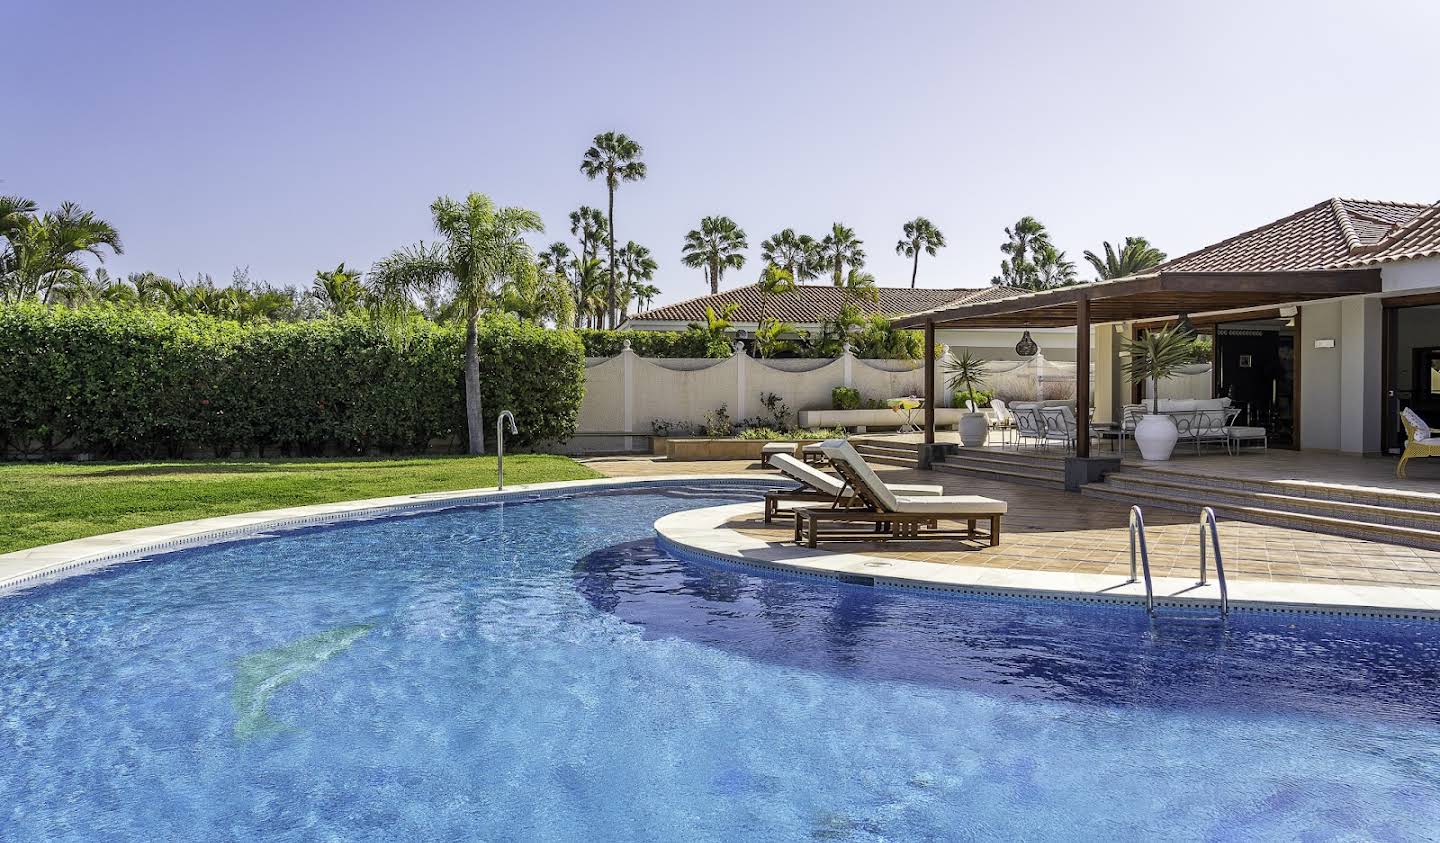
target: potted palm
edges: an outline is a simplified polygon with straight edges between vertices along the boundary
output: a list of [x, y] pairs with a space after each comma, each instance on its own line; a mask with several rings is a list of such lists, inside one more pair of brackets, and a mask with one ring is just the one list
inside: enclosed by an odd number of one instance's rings
[[1169, 459], [1178, 438], [1178, 432], [1174, 419], [1158, 412], [1158, 383], [1175, 375], [1190, 361], [1192, 334], [1178, 327], [1149, 332], [1135, 339], [1122, 339], [1122, 348], [1130, 355], [1123, 365], [1124, 372], [1132, 383], [1151, 382], [1152, 411], [1141, 417], [1136, 426], [1134, 437], [1144, 459], [1148, 461], [1163, 461]]
[[[948, 386], [953, 390], [962, 385], [966, 394], [974, 395], [977, 387], [983, 387], [988, 372], [986, 362], [974, 356], [967, 350], [958, 357], [953, 357], [945, 363], [945, 370], [949, 375]], [[985, 444], [989, 425], [987, 417], [982, 412], [967, 412], [960, 416], [959, 431], [962, 444], [966, 447], [979, 447]]]

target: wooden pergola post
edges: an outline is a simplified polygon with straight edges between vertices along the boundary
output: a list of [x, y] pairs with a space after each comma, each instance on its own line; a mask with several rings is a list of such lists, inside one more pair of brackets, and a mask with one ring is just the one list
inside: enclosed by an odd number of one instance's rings
[[935, 325], [933, 320], [926, 320], [924, 327], [924, 379], [924, 443], [930, 445], [935, 443], [935, 417], [936, 397], [935, 392], [936, 370], [935, 345]]
[[1076, 456], [1087, 459], [1090, 455], [1090, 324], [1089, 301], [1083, 294], [1076, 300], [1076, 417], [1077, 427]]

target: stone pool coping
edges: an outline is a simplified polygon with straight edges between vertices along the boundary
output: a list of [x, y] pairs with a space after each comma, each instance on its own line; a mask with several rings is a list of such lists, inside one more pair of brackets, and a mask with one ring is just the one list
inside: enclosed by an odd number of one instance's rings
[[[753, 489], [777, 484], [775, 478], [748, 474], [673, 474], [512, 485], [503, 490], [480, 488], [298, 506], [171, 523], [75, 539], [0, 555], [0, 595], [111, 565], [190, 547], [256, 537], [278, 530], [431, 511], [482, 503], [541, 499], [590, 490], [721, 484]], [[1092, 602], [1143, 604], [1143, 585], [1109, 575], [1015, 570], [889, 558], [877, 555], [774, 544], [724, 526], [734, 518], [761, 514], [760, 502], [683, 510], [657, 520], [654, 529], [662, 546], [691, 557], [838, 580], [865, 578], [878, 585], [933, 591]], [[1235, 611], [1276, 611], [1440, 620], [1440, 590], [1409, 587], [1267, 582], [1241, 579], [1230, 582], [1230, 606]], [[1158, 577], [1153, 580], [1157, 607], [1218, 607], [1218, 586], [1198, 587], [1189, 579]]]
[[[734, 519], [762, 515], [762, 504], [742, 503], [675, 512], [660, 519], [654, 524], [661, 547], [681, 556], [864, 584], [990, 596], [1144, 605], [1144, 586], [1113, 575], [1019, 570], [890, 558], [869, 553], [844, 552], [770, 542], [725, 526]], [[1404, 619], [1440, 620], [1440, 589], [1231, 579], [1228, 584], [1230, 610], [1344, 615]], [[1216, 581], [1199, 587], [1193, 579], [1155, 576], [1152, 580], [1156, 608], [1203, 608], [1219, 612], [1219, 589]]]
[[0, 554], [0, 595], [111, 565], [185, 548], [254, 537], [276, 530], [429, 511], [487, 502], [535, 499], [579, 491], [638, 486], [666, 487], [693, 484], [728, 484], [757, 489], [762, 485], [774, 486], [774, 478], [742, 474], [676, 474], [670, 475], [561, 481], [508, 485], [503, 491], [492, 487], [405, 495], [289, 507], [176, 522], [92, 536]]

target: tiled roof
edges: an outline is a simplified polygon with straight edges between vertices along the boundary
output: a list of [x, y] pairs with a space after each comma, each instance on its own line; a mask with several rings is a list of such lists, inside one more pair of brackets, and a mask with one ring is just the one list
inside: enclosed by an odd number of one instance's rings
[[[630, 323], [663, 321], [704, 322], [707, 306], [720, 313], [727, 304], [738, 303], [740, 308], [730, 317], [731, 321], [741, 323], [759, 322], [766, 317], [797, 324], [818, 323], [834, 317], [842, 302], [842, 289], [828, 285], [797, 285], [795, 293], [771, 297], [764, 296], [757, 285], [750, 285], [661, 307], [629, 317]], [[933, 309], [960, 302], [983, 301], [1010, 296], [1016, 291], [1002, 287], [986, 287], [976, 289], [878, 288], [878, 302], [858, 301], [857, 306], [868, 314], [897, 315]]]
[[1376, 247], [1432, 207], [1424, 204], [1384, 202], [1335, 198], [1327, 200], [1299, 212], [1191, 253], [1169, 260], [1148, 272], [1251, 272], [1324, 269], [1336, 267], [1356, 256]]
[[1391, 230], [1387, 236], [1370, 246], [1357, 250], [1354, 257], [1339, 263], [1338, 267], [1355, 267], [1411, 259], [1440, 256], [1440, 203], [1431, 206], [1407, 223]]

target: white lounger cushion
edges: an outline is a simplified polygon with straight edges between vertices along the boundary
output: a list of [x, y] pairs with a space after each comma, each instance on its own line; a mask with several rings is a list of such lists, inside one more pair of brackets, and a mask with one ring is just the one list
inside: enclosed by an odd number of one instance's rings
[[[843, 489], [844, 484], [840, 479], [812, 467], [786, 454], [778, 454], [770, 458], [770, 465], [776, 468], [788, 477], [826, 494], [839, 495]], [[921, 496], [938, 496], [943, 494], [943, 488], [937, 485], [915, 484], [884, 484], [893, 492], [900, 495]]]
[[1007, 510], [1007, 502], [979, 496], [959, 496], [917, 497], [902, 495], [897, 497], [896, 513], [953, 513], [958, 512], [980, 514], [1005, 514]]
[[[873, 470], [848, 442], [841, 440], [825, 440], [822, 450], [832, 462], [843, 461], [869, 489], [885, 511], [894, 512], [917, 513], [925, 512], [948, 513], [1003, 514], [1007, 511], [1005, 502], [976, 496], [898, 497], [879, 478]], [[982, 510], [974, 507], [986, 507]]]

